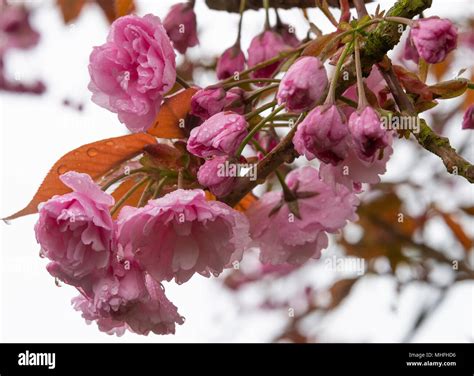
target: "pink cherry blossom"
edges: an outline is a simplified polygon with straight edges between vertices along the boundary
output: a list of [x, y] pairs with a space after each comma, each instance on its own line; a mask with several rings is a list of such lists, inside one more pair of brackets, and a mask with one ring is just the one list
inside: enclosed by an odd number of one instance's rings
[[290, 172], [286, 178], [286, 182], [289, 188], [302, 196], [296, 200], [300, 218], [294, 214], [288, 202], [283, 201], [283, 193], [274, 191], [264, 194], [246, 213], [249, 219], [252, 239], [260, 248], [260, 259], [263, 263], [280, 264], [284, 263], [297, 264], [302, 264], [310, 258], [320, 258], [321, 250], [327, 247], [328, 243], [327, 233], [335, 233], [344, 226], [348, 220], [352, 221], [357, 218], [355, 211], [358, 204], [358, 199], [352, 191], [343, 185], [336, 185], [335, 189], [321, 180], [318, 172], [315, 168], [308, 166]]
[[307, 56], [299, 59], [290, 67], [281, 81], [278, 90], [277, 97], [279, 105], [285, 104], [286, 109], [291, 112], [295, 112], [299, 113], [309, 109], [315, 105], [325, 95], [328, 84], [328, 78], [324, 66], [318, 58]]
[[326, 163], [331, 163], [335, 165], [346, 157], [348, 145], [347, 140], [349, 132], [345, 115], [340, 111], [336, 105], [319, 106], [312, 110], [298, 127], [293, 140], [295, 146], [295, 150], [301, 155], [305, 155], [308, 160], [312, 160], [316, 157]]
[[198, 189], [192, 190], [179, 189], [158, 199], [149, 201], [147, 205], [141, 208], [126, 207], [119, 215], [118, 228], [118, 243], [119, 249], [124, 249], [133, 253], [140, 264], [150, 275], [158, 281], [175, 279], [176, 283], [184, 283], [197, 273], [207, 277], [212, 274], [217, 276], [226, 268], [231, 266], [234, 261], [239, 261], [249, 242], [248, 232], [249, 226], [245, 216], [221, 202], [207, 200], [204, 191]]
[[228, 173], [231, 169], [232, 163], [227, 156], [216, 156], [206, 161], [203, 165], [200, 166], [197, 176], [199, 183], [204, 187], [208, 188], [212, 193], [218, 197], [223, 197], [231, 192], [236, 183], [236, 176]]
[[474, 104], [468, 107], [464, 114], [463, 119], [462, 125], [462, 129], [474, 129]]
[[185, 3], [180, 3], [173, 5], [164, 20], [163, 24], [169, 37], [173, 43], [175, 49], [182, 54], [186, 53], [187, 48], [197, 46], [199, 42], [197, 35], [197, 29], [196, 14], [190, 1]]
[[234, 45], [223, 52], [218, 60], [216, 69], [216, 73], [219, 80], [223, 80], [233, 76], [236, 72], [240, 72], [244, 70], [246, 61], [245, 56], [241, 49], [239, 45]]
[[[258, 64], [275, 57], [284, 50], [289, 48], [280, 35], [273, 31], [268, 30], [258, 35], [253, 38], [248, 49], [248, 66], [253, 67]], [[270, 78], [275, 72], [281, 62], [279, 61], [251, 73], [254, 78]]]
[[164, 94], [172, 88], [176, 80], [175, 56], [171, 43], [158, 17], [149, 14], [142, 17], [131, 15], [119, 18], [112, 25], [106, 43], [98, 47], [94, 47], [90, 57], [89, 71], [91, 78], [89, 89], [93, 94], [91, 100], [100, 106], [118, 114], [119, 121], [123, 123], [133, 132], [141, 132], [146, 130], [153, 124], [161, 104]]
[[39, 219], [35, 226], [36, 239], [41, 246], [41, 254], [52, 261], [48, 266], [48, 271], [54, 276], [69, 284], [85, 288], [89, 285], [89, 279], [96, 275], [103, 273], [110, 263], [110, 256], [114, 240], [114, 224], [109, 212], [109, 208], [114, 202], [113, 197], [103, 191], [92, 180], [89, 175], [71, 171], [60, 176], [61, 181], [74, 191], [60, 196], [55, 196], [39, 207]]
[[201, 125], [193, 129], [190, 134], [187, 145], [187, 150], [194, 155], [204, 158], [216, 155], [230, 155], [234, 154], [247, 134], [247, 123], [244, 117], [233, 112], [228, 111], [221, 112], [211, 117]]
[[429, 17], [415, 21], [410, 31], [409, 36], [410, 40], [408, 50], [404, 55], [415, 59], [414, 51], [410, 52], [411, 45], [415, 47], [419, 56], [420, 56], [427, 62], [431, 64], [435, 64], [444, 60], [449, 52], [455, 49], [457, 45], [457, 30], [451, 21], [437, 17]]
[[194, 94], [191, 100], [191, 114], [199, 117], [204, 120], [208, 119], [212, 116], [222, 111], [226, 103], [226, 94], [225, 90], [221, 87], [217, 87], [215, 88], [209, 88], [201, 89]]

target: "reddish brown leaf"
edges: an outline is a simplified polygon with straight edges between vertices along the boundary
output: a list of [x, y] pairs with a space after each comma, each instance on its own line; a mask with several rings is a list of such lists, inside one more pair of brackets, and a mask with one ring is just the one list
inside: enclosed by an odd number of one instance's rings
[[147, 132], [159, 138], [171, 139], [174, 138], [184, 138], [185, 136], [182, 127], [191, 107], [191, 97], [197, 92], [197, 88], [189, 88], [178, 93], [170, 97], [166, 98], [161, 108], [154, 124]]
[[333, 309], [340, 305], [340, 304], [349, 294], [353, 287], [355, 283], [359, 279], [355, 278], [348, 279], [343, 279], [338, 281], [333, 284], [329, 290], [331, 294], [332, 299], [328, 309]]
[[26, 215], [36, 213], [38, 204], [47, 200], [55, 195], [67, 193], [71, 190], [60, 181], [59, 176], [70, 170], [89, 174], [95, 181], [99, 178], [118, 165], [142, 152], [143, 148], [147, 145], [156, 143], [155, 137], [147, 134], [134, 134], [125, 136], [107, 139], [84, 145], [67, 153], [56, 162], [48, 173], [35, 195], [28, 205], [23, 209], [5, 219], [14, 219]]
[[64, 22], [68, 23], [76, 19], [79, 15], [86, 1], [87, 0], [57, 0], [57, 4], [62, 14]]
[[460, 96], [466, 91], [468, 84], [468, 80], [463, 78], [459, 78], [457, 79], [451, 80], [438, 83], [429, 87], [430, 91], [433, 93], [435, 98], [448, 99]]
[[410, 93], [416, 94], [420, 96], [424, 101], [429, 101], [433, 99], [433, 96], [429, 88], [425, 83], [420, 80], [416, 74], [402, 67], [397, 65], [393, 65], [394, 70], [398, 78], [401, 82], [404, 88]]
[[447, 213], [439, 212], [446, 224], [450, 229], [456, 238], [463, 247], [465, 251], [471, 250], [473, 246], [473, 239], [468, 236], [465, 232], [461, 225], [453, 218], [453, 216]]
[[251, 205], [259, 199], [254, 195], [254, 194], [250, 192], [235, 205], [234, 208], [235, 209], [241, 212], [246, 212]]
[[115, 8], [116, 18], [124, 16], [131, 13], [135, 10], [135, 5], [133, 0], [115, 0]]
[[[302, 55], [305, 56], [319, 56], [323, 50], [327, 45], [339, 32], [332, 32], [334, 33], [319, 36], [304, 49]], [[337, 49], [338, 43], [334, 43], [333, 48], [328, 51], [328, 55], [330, 55]]]

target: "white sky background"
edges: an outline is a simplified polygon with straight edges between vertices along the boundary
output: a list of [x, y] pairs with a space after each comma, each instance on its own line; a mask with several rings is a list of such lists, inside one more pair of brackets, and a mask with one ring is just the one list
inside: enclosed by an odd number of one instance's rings
[[[1, 177], [0, 193], [1, 199], [0, 216], [7, 215], [23, 207], [33, 195], [48, 170], [59, 157], [75, 147], [98, 140], [125, 134], [125, 129], [113, 114], [91, 103], [87, 86], [89, 79], [87, 70], [88, 58], [93, 46], [103, 44], [108, 30], [108, 24], [97, 6], [87, 6], [73, 26], [65, 26], [57, 8], [48, 0], [31, 1], [36, 10], [32, 22], [41, 35], [41, 43], [34, 50], [15, 52], [8, 56], [7, 65], [10, 76], [25, 80], [44, 79], [48, 91], [42, 96], [35, 96], [0, 93]], [[88, 326], [77, 312], [72, 309], [69, 301], [77, 294], [75, 288], [65, 285], [59, 289], [45, 269], [46, 261], [38, 257], [39, 247], [35, 240], [33, 228], [37, 216], [16, 219], [10, 226], [0, 223], [0, 342], [152, 342], [269, 341], [286, 320], [286, 312], [247, 313], [240, 311], [234, 295], [223, 289], [215, 281], [198, 276], [180, 287], [172, 283], [165, 284], [168, 297], [186, 318], [186, 323], [178, 328], [175, 336], [139, 336], [128, 333], [119, 338], [100, 333], [95, 324]], [[356, 286], [353, 295], [329, 321], [325, 321], [321, 341], [371, 341], [396, 342], [401, 340], [417, 312], [419, 303], [436, 297], [431, 290], [412, 286], [399, 298], [395, 297], [392, 280], [370, 278]], [[474, 283], [465, 281], [453, 289], [441, 307], [413, 340], [418, 341], [470, 341], [474, 338], [473, 323]], [[203, 0], [197, 0], [197, 15], [201, 46], [189, 51], [191, 58], [217, 56], [235, 40], [238, 15], [208, 10]], [[388, 181], [409, 174], [423, 180], [427, 168], [438, 168], [441, 163], [436, 157], [427, 156], [422, 165], [412, 166], [408, 157], [414, 148], [408, 143], [399, 143], [389, 166]], [[260, 288], [284, 289], [288, 294], [304, 281], [315, 281], [323, 285], [342, 275], [326, 270], [315, 261], [285, 283], [280, 281], [273, 286]], [[426, 14], [452, 17], [473, 16], [472, 0], [434, 0], [432, 9]], [[448, 190], [432, 190], [428, 193], [447, 209], [465, 198], [474, 203], [473, 190], [467, 183], [459, 182], [454, 195]], [[252, 12], [244, 16], [243, 47], [245, 51], [251, 38], [263, 28], [263, 12]], [[153, 13], [163, 18], [175, 0], [137, 0], [139, 14]], [[429, 229], [432, 245], [450, 247], [454, 255], [458, 250], [442, 225], [435, 224]], [[280, 11], [284, 22], [296, 25], [298, 36], [303, 37], [307, 26], [300, 13], [295, 11]], [[447, 130], [455, 146], [464, 137], [458, 117]], [[259, 290], [253, 289], [238, 296], [242, 304], [251, 305], [259, 299]], [[331, 30], [330, 25], [317, 11], [311, 10], [310, 17], [324, 31]], [[85, 104], [82, 114], [61, 104], [64, 98]], [[204, 85], [214, 81], [214, 76], [195, 76], [196, 83]], [[394, 1], [379, 1], [382, 9], [387, 9]], [[400, 307], [396, 313], [389, 308], [398, 302]], [[328, 258], [335, 253], [331, 248], [325, 253]], [[472, 147], [468, 158], [474, 160]], [[369, 11], [375, 10], [375, 4], [370, 4]]]

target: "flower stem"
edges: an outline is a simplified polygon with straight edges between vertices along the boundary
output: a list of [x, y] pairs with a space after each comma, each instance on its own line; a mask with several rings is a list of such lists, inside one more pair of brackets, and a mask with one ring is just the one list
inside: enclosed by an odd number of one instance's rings
[[146, 185], [138, 202], [137, 207], [143, 207], [146, 202], [151, 190], [151, 188], [154, 182], [154, 180], [150, 179], [149, 180]]
[[192, 87], [186, 82], [188, 81], [186, 81], [178, 75], [176, 75], [176, 82], [178, 82], [182, 87], [186, 89]]
[[384, 17], [384, 20], [391, 22], [394, 22], [404, 24], [411, 27], [412, 26], [414, 22], [413, 20], [401, 17], [391, 16], [386, 16], [388, 17]]
[[154, 191], [153, 196], [152, 195], [153, 199], [154, 199], [158, 198], [160, 193], [166, 182], [168, 178], [169, 177], [163, 177], [157, 184]]
[[258, 83], [262, 82], [275, 83], [279, 83], [280, 81], [279, 79], [267, 78], [256, 78], [254, 79], [246, 79], [228, 83], [222, 86], [224, 89], [228, 89], [235, 86], [239, 86], [243, 84], [250, 83]]
[[274, 106], [276, 103], [276, 101], [273, 101], [266, 104], [265, 104], [251, 112], [249, 112], [245, 117], [247, 121], [256, 115], [267, 109], [274, 107]]
[[347, 44], [339, 59], [333, 76], [331, 82], [328, 95], [326, 99], [325, 104], [335, 104], [335, 96], [337, 83], [340, 75], [343, 64], [353, 44], [352, 45], [352, 42]]
[[238, 31], [237, 38], [235, 44], [236, 45], [240, 46], [241, 37], [241, 33], [243, 21], [243, 15], [245, 10], [246, 4], [246, 0], [241, 0], [240, 3], [240, 7], [239, 11], [240, 15], [238, 27]]
[[360, 111], [369, 105], [365, 93], [363, 81], [362, 70], [360, 56], [359, 42], [357, 36], [356, 36], [354, 40], [354, 50], [356, 70], [357, 83], [358, 95], [358, 105], [357, 110]]
[[112, 217], [113, 216], [117, 211], [133, 194], [138, 189], [151, 178], [147, 176], [143, 178], [133, 186], [131, 188], [125, 195], [120, 198], [112, 208], [110, 212]]
[[244, 139], [240, 145], [236, 153], [236, 157], [239, 158], [243, 151], [245, 147], [253, 138], [253, 137], [267, 122], [272, 120], [277, 113], [284, 109], [284, 105], [281, 105], [271, 112], [267, 117], [263, 119], [253, 128], [250, 131]]
[[278, 88], [279, 85], [277, 84], [273, 84], [271, 85], [265, 86], [257, 90], [256, 90], [247, 98], [245, 100], [246, 103], [251, 103], [254, 99], [258, 98], [261, 94], [265, 92], [273, 89]]
[[269, 13], [269, 9], [270, 5], [269, 4], [269, 0], [263, 0], [263, 4], [265, 9], [265, 30], [270, 30], [270, 24]]
[[139, 168], [137, 169], [131, 170], [126, 173], [120, 175], [112, 179], [105, 184], [101, 189], [104, 191], [105, 191], [109, 188], [114, 184], [123, 179], [125, 179], [135, 174], [146, 172], [146, 169], [144, 168]]

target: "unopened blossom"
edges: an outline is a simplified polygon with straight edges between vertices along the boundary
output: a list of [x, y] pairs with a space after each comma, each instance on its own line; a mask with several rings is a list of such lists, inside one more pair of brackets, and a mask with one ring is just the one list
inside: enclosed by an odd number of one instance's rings
[[451, 21], [434, 16], [434, 17], [420, 19], [414, 22], [410, 30], [408, 45], [405, 50], [405, 56], [417, 61], [413, 48], [415, 48], [419, 56], [423, 58], [427, 63], [434, 64], [439, 63], [445, 59], [448, 53], [455, 49], [457, 45], [457, 30]]
[[[263, 159], [265, 155], [271, 151], [277, 146], [279, 141], [277, 135], [273, 132], [269, 130], [262, 130], [254, 135], [254, 139], [260, 147], [257, 151], [257, 156], [259, 160]], [[260, 148], [266, 152], [264, 154], [260, 149]], [[253, 144], [250, 145], [253, 146]]]
[[227, 111], [231, 111], [241, 115], [245, 114], [246, 103], [245, 105], [246, 93], [244, 90], [239, 87], [233, 87], [226, 91], [225, 102], [223, 109]]
[[328, 84], [328, 77], [324, 66], [317, 57], [306, 56], [299, 59], [290, 67], [281, 81], [277, 93], [278, 105], [286, 104], [285, 105], [287, 111], [300, 113], [311, 108], [325, 95]]
[[74, 191], [60, 196], [55, 196], [40, 206], [38, 221], [35, 226], [36, 239], [41, 246], [41, 253], [52, 261], [48, 266], [48, 271], [56, 277], [69, 284], [79, 287], [89, 286], [89, 279], [102, 273], [109, 265], [114, 236], [114, 224], [109, 212], [109, 208], [114, 202], [113, 197], [103, 191], [92, 180], [89, 175], [71, 171], [61, 175], [60, 180]]
[[462, 125], [462, 129], [474, 129], [474, 104], [468, 107], [464, 114], [463, 119]]
[[280, 22], [275, 26], [274, 30], [279, 34], [282, 36], [284, 43], [293, 48], [295, 48], [300, 44], [300, 40], [297, 38], [294, 27]]
[[345, 116], [339, 108], [335, 105], [324, 105], [317, 107], [310, 112], [298, 127], [293, 139], [293, 143], [297, 152], [301, 155], [305, 155], [308, 160], [312, 160], [316, 158], [326, 163], [330, 163], [335, 165], [346, 157], [348, 148], [347, 141], [349, 131]]
[[178, 189], [156, 200], [150, 200], [146, 206], [139, 208], [125, 207], [119, 214], [117, 239], [119, 249], [124, 249], [128, 252], [132, 252], [139, 263], [150, 275], [158, 281], [175, 279], [178, 284], [188, 281], [195, 273], [208, 277], [212, 274], [217, 276], [226, 268], [231, 267], [232, 263], [241, 259], [243, 251], [247, 248], [249, 241], [249, 225], [244, 215], [223, 203], [216, 201], [208, 201], [204, 191], [199, 189], [189, 190]]
[[247, 134], [247, 122], [243, 116], [230, 111], [221, 112], [211, 117], [198, 127], [192, 129], [187, 145], [187, 150], [196, 156], [204, 158], [216, 155], [230, 155], [234, 154]]
[[149, 14], [142, 17], [131, 15], [122, 17], [113, 22], [106, 43], [101, 46], [94, 48], [90, 56], [89, 71], [91, 78], [89, 89], [93, 94], [92, 101], [100, 106], [118, 114], [119, 121], [124, 123], [131, 132], [140, 132], [145, 131], [153, 124], [161, 104], [164, 94], [172, 88], [176, 80], [175, 55], [171, 43], [158, 17]]
[[26, 49], [35, 46], [39, 40], [39, 33], [32, 28], [29, 21], [29, 12], [24, 6], [10, 5], [6, 5], [0, 4], [0, 58], [4, 53], [4, 52], [11, 48]]
[[297, 200], [299, 218], [293, 213], [289, 203], [285, 202], [281, 192], [274, 191], [264, 194], [246, 213], [249, 219], [252, 239], [260, 248], [260, 259], [263, 263], [278, 264], [288, 263], [293, 264], [301, 264], [312, 258], [320, 258], [321, 250], [327, 247], [328, 243], [327, 233], [334, 233], [344, 227], [347, 221], [352, 221], [357, 218], [355, 211], [358, 204], [358, 199], [352, 191], [343, 185], [338, 185], [334, 188], [320, 179], [318, 169], [308, 166], [290, 172], [285, 179], [289, 188], [295, 191], [295, 196], [302, 195]]
[[191, 114], [199, 117], [204, 120], [208, 119], [212, 116], [222, 111], [226, 103], [226, 91], [221, 87], [207, 88], [201, 89], [195, 93], [191, 99]]
[[219, 80], [223, 80], [233, 76], [237, 73], [244, 70], [246, 61], [245, 56], [240, 47], [241, 46], [237, 44], [225, 50], [218, 60], [216, 70], [217, 76]]
[[211, 191], [216, 197], [222, 197], [230, 193], [235, 185], [237, 175], [236, 164], [229, 160], [228, 156], [216, 156], [206, 161], [203, 165], [200, 166], [197, 176], [199, 183]]
[[[253, 38], [248, 49], [248, 66], [253, 67], [258, 64], [275, 57], [284, 50], [289, 48], [280, 35], [274, 31], [268, 30]], [[252, 72], [252, 77], [257, 78], [271, 78], [276, 71], [281, 62], [280, 60], [274, 63], [259, 69]]]
[[197, 46], [199, 42], [197, 35], [197, 28], [196, 15], [191, 2], [187, 2], [185, 3], [180, 3], [173, 5], [163, 22], [164, 27], [176, 50], [182, 54], [186, 52], [187, 48]]
[[356, 111], [350, 116], [348, 124], [356, 150], [356, 151], [360, 159], [371, 160], [378, 156], [377, 154], [389, 144], [389, 137], [387, 129], [384, 127], [380, 118], [376, 111], [372, 107], [368, 106], [361, 111]]

